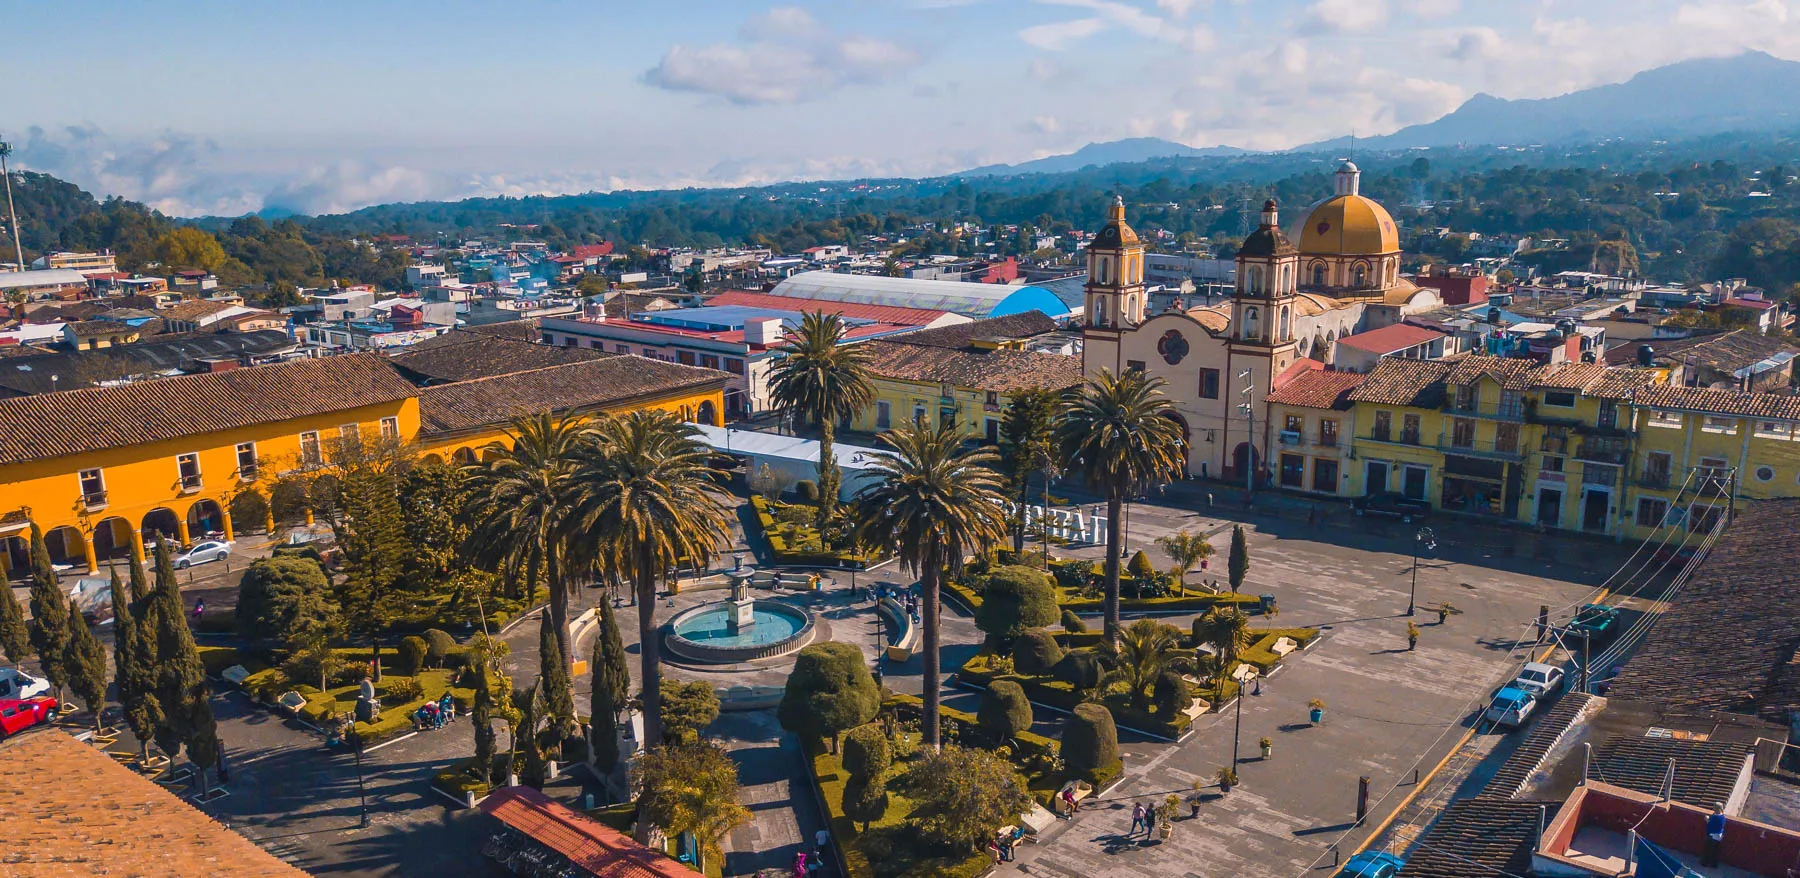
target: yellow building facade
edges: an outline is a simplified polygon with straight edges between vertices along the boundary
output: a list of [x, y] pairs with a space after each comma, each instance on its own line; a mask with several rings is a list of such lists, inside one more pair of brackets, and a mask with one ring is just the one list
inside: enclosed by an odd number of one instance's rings
[[1631, 463], [1630, 534], [1646, 537], [1661, 527], [1677, 526], [1691, 534], [1704, 534], [1735, 498], [1764, 499], [1800, 496], [1800, 398], [1784, 395], [1676, 387], [1657, 387], [1638, 394], [1634, 422], [1636, 441]]
[[539, 412], [594, 414], [654, 408], [717, 425], [726, 373], [624, 356], [426, 388], [414, 387], [380, 355], [354, 354], [0, 401], [0, 574], [23, 568], [28, 562], [27, 538], [34, 523], [43, 531], [54, 563], [95, 572], [103, 560], [144, 555], [146, 543], [165, 537], [186, 544], [211, 536], [232, 540], [242, 531], [273, 529], [267, 490], [281, 473], [326, 462], [330, 449], [342, 441], [387, 440], [410, 444], [424, 454], [465, 461], [504, 435], [514, 418]]

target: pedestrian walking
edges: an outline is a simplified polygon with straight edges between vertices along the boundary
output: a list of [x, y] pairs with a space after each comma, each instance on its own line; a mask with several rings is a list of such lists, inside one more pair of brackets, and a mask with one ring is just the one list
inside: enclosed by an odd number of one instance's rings
[[1072, 788], [1065, 787], [1060, 794], [1065, 806], [1064, 818], [1071, 818], [1079, 809], [1079, 805], [1073, 794]]
[[198, 629], [205, 610], [205, 602], [203, 598], [198, 598], [193, 611], [195, 628]]
[[1712, 814], [1707, 817], [1705, 826], [1707, 838], [1701, 864], [1702, 866], [1715, 867], [1719, 865], [1723, 836], [1727, 825], [1722, 804], [1715, 804]]
[[807, 862], [808, 858], [806, 852], [801, 852], [796, 855], [796, 859], [794, 867], [794, 878], [807, 878]]
[[1143, 809], [1141, 804], [1134, 804], [1132, 811], [1132, 825], [1129, 835], [1134, 837], [1138, 833], [1144, 821], [1143, 814]]

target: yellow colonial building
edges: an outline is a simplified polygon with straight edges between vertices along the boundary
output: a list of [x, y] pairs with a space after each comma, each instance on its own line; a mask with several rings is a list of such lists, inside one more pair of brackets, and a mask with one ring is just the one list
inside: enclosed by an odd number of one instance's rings
[[851, 419], [850, 429], [877, 434], [909, 419], [933, 427], [948, 423], [956, 425], [968, 438], [997, 443], [1004, 410], [1012, 395], [1026, 389], [1046, 389], [1059, 392], [1082, 383], [1082, 360], [1076, 355], [1028, 350], [1032, 340], [1057, 330], [1055, 321], [1036, 310], [916, 332], [862, 343], [875, 393], [875, 402]]
[[1637, 394], [1634, 427], [1636, 441], [1631, 464], [1631, 533], [1643, 535], [1662, 525], [1679, 525], [1692, 532], [1707, 532], [1734, 497], [1754, 499], [1800, 497], [1800, 396], [1664, 386], [1645, 389]]
[[550, 365], [536, 365], [537, 345], [509, 340], [506, 345], [481, 344], [488, 374], [421, 388], [392, 361], [374, 354], [356, 354], [0, 400], [0, 572], [18, 571], [29, 563], [25, 538], [32, 523], [43, 529], [53, 561], [94, 571], [104, 559], [143, 554], [145, 542], [163, 536], [188, 544], [210, 534], [232, 540], [242, 531], [273, 529], [267, 490], [278, 473], [325, 462], [328, 451], [338, 441], [384, 439], [412, 444], [423, 454], [468, 461], [518, 417], [536, 413], [589, 414], [655, 407], [716, 425], [726, 373], [621, 354]]

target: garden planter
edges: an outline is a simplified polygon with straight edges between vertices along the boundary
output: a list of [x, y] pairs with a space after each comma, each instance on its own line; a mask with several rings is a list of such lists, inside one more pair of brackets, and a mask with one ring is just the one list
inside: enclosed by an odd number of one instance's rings
[[1324, 710], [1319, 708], [1314, 708], [1310, 710], [1310, 720], [1312, 724], [1318, 724], [1322, 722], [1324, 717]]
[[1264, 760], [1268, 760], [1272, 758], [1272, 744], [1268, 745], [1263, 745], [1261, 748], [1261, 758]]
[[1165, 820], [1159, 824], [1159, 838], [1165, 842], [1171, 837], [1173, 827], [1171, 822]]
[[1221, 794], [1229, 794], [1232, 788], [1232, 784], [1227, 781], [1221, 781], [1219, 785]]

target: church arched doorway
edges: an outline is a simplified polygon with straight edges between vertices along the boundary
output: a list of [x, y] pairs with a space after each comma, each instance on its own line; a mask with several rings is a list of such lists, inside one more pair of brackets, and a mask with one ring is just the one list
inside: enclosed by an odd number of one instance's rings
[[1256, 449], [1247, 442], [1239, 442], [1233, 451], [1231, 471], [1227, 475], [1227, 479], [1236, 483], [1242, 483], [1245, 477], [1246, 472], [1260, 472], [1262, 461]]
[[1181, 443], [1181, 468], [1180, 472], [1183, 477], [1191, 474], [1192, 435], [1187, 421], [1176, 412], [1164, 412], [1164, 416], [1176, 423], [1180, 429]]

